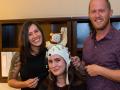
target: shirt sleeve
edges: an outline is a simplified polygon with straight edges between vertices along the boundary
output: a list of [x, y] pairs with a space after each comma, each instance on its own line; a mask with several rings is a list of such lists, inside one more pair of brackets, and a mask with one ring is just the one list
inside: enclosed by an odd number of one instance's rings
[[13, 79], [20, 79], [19, 73], [21, 66], [20, 58], [20, 54], [17, 52], [16, 52], [13, 57], [11, 61], [11, 65], [9, 70], [8, 79], [8, 80]]

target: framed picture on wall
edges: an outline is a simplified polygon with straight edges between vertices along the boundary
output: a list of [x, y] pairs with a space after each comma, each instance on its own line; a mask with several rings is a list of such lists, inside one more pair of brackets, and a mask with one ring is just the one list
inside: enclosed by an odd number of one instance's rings
[[1, 76], [4, 77], [8, 77], [8, 75], [11, 63], [12, 58], [15, 53], [16, 52], [1, 52]]

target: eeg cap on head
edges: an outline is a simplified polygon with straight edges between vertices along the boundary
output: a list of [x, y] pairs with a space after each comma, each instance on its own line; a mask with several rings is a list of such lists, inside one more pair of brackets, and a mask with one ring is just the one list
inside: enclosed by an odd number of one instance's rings
[[69, 84], [68, 75], [68, 68], [70, 64], [71, 60], [70, 57], [70, 53], [68, 52], [68, 48], [62, 45], [58, 44], [56, 45], [55, 45], [49, 49], [47, 53], [48, 58], [48, 60], [51, 55], [55, 55], [55, 54], [59, 55], [64, 58], [65, 61], [67, 65], [66, 69], [67, 69], [66, 73], [67, 71], [66, 82], [67, 86]]
[[70, 59], [69, 55], [68, 48], [63, 46], [63, 45], [62, 45], [59, 44], [55, 45], [48, 50], [48, 59], [49, 57], [49, 56], [57, 54], [64, 58], [64, 59], [66, 62], [68, 66], [70, 63]]

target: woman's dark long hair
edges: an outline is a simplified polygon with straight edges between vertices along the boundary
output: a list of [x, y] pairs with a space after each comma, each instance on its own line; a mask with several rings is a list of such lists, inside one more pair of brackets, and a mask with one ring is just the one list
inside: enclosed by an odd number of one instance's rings
[[30, 43], [28, 37], [28, 33], [29, 29], [32, 24], [36, 25], [38, 29], [39, 29], [42, 34], [42, 44], [40, 46], [38, 55], [39, 54], [41, 54], [45, 49], [45, 40], [43, 32], [41, 28], [40, 27], [39, 23], [35, 21], [27, 21], [23, 24], [22, 29], [20, 32], [19, 40], [20, 50], [20, 59], [23, 65], [27, 60], [27, 57], [28, 59], [31, 55], [31, 51], [32, 51]]

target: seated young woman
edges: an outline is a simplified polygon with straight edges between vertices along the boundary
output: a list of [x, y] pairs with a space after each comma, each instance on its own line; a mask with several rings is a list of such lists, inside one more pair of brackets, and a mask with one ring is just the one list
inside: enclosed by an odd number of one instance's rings
[[84, 69], [80, 70], [82, 71], [78, 70], [78, 72], [73, 65], [72, 66], [70, 54], [67, 47], [65, 47], [62, 45], [58, 45], [60, 44], [56, 45], [49, 49], [47, 53], [48, 61], [49, 73], [47, 84], [46, 82], [48, 89], [46, 90], [86, 90], [85, 83], [85, 76]]

